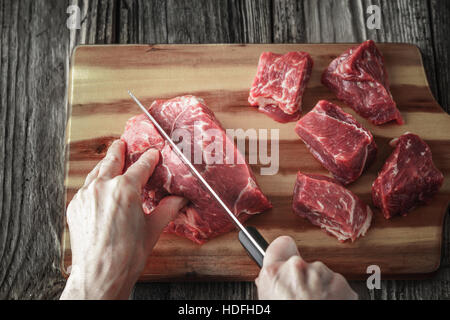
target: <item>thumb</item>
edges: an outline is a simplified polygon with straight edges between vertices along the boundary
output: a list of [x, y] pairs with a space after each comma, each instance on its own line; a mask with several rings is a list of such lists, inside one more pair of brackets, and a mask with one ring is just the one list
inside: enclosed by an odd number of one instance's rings
[[184, 207], [188, 202], [188, 200], [182, 197], [176, 196], [168, 196], [163, 199], [160, 202], [153, 212], [149, 215], [144, 216], [146, 220], [147, 234], [147, 238], [149, 242], [151, 249], [155, 245], [160, 235], [169, 222], [175, 218], [180, 209]]
[[300, 256], [297, 246], [293, 238], [286, 236], [282, 236], [275, 239], [269, 246], [266, 251], [265, 257], [263, 262], [263, 266], [266, 267], [277, 262], [282, 262], [287, 261], [290, 257], [295, 256]]

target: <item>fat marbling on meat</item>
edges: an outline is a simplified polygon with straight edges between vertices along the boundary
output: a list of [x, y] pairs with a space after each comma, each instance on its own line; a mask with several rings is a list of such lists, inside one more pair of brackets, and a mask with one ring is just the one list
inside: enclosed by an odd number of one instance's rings
[[411, 133], [407, 133], [391, 141], [391, 145], [395, 147], [372, 186], [372, 197], [374, 205], [382, 210], [384, 217], [388, 219], [396, 215], [405, 215], [418, 205], [428, 203], [435, 194], [437, 193], [443, 182], [443, 175], [436, 167], [433, 162], [430, 147], [418, 136]]
[[333, 177], [343, 184], [348, 184], [354, 181], [360, 177], [364, 169], [368, 167], [374, 160], [377, 152], [377, 146], [371, 133], [360, 125], [358, 121], [351, 115], [343, 111], [340, 107], [322, 99], [311, 111], [300, 119], [295, 128], [296, 132], [316, 159], [328, 170], [332, 173]]
[[309, 220], [311, 223], [320, 227], [341, 241], [349, 240], [354, 241], [359, 237], [365, 235], [371, 223], [372, 217], [372, 211], [359, 197], [349, 190], [344, 187], [335, 180], [331, 178], [321, 175], [298, 172], [293, 197], [293, 209], [294, 213]]
[[305, 52], [289, 52], [283, 55], [270, 52], [263, 52], [260, 57], [256, 74], [250, 92], [248, 100], [251, 106], [258, 106], [258, 110], [279, 122], [284, 123], [298, 120], [301, 114], [302, 100], [303, 94], [312, 71], [313, 61], [309, 54]]
[[384, 58], [372, 40], [368, 40], [360, 45], [350, 49], [334, 60], [324, 72], [322, 76], [322, 83], [328, 87], [336, 94], [338, 98], [346, 103], [353, 108], [356, 112], [376, 125], [380, 125], [394, 120], [399, 124], [403, 124], [403, 120], [390, 91], [388, 77], [384, 62]]

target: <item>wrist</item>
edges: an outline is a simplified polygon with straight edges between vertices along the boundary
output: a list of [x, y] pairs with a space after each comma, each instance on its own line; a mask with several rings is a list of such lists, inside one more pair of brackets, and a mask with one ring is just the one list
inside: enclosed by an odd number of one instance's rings
[[80, 267], [73, 266], [69, 277], [67, 280], [65, 288], [60, 298], [61, 300], [101, 300], [124, 299], [128, 299], [134, 285], [137, 279], [132, 278], [126, 275], [119, 275], [109, 276], [91, 275], [85, 272], [82, 272]]

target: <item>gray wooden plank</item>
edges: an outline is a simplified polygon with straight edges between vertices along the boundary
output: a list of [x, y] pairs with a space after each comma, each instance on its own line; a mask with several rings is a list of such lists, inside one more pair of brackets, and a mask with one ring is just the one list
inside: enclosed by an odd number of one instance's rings
[[[5, 1], [1, 1], [1, 77], [1, 100], [0, 121], [5, 124], [0, 131], [0, 143], [2, 158], [0, 164], [1, 202], [0, 221], [0, 298], [58, 298], [65, 283], [60, 271], [60, 241], [64, 210], [64, 142], [66, 119], [65, 99], [66, 89], [67, 63], [73, 46], [80, 43], [111, 43], [114, 39], [114, 1], [59, 1]], [[81, 29], [71, 32], [71, 42], [66, 24], [67, 15], [66, 10], [70, 3], [81, 7], [82, 18]]]
[[265, 0], [251, 1], [228, 1], [224, 0], [216, 1], [201, 0], [189, 1], [175, 0], [159, 1], [142, 1], [122, 0], [120, 6], [119, 43], [249, 43], [266, 43], [271, 41], [272, 34], [271, 25], [271, 7], [269, 2]]
[[[434, 53], [437, 84], [434, 93], [441, 106], [450, 114], [450, 77], [449, 73], [450, 67], [450, 22], [450, 1], [446, 1], [430, 0], [430, 11], [433, 40]], [[444, 235], [443, 258], [443, 265], [450, 266], [450, 219], [448, 213], [447, 216]]]
[[71, 31], [71, 43], [72, 49], [75, 45], [82, 44], [110, 44], [115, 42], [115, 31], [116, 7], [116, 0], [70, 0], [70, 5], [75, 5], [80, 8], [81, 18], [81, 29]]
[[307, 42], [307, 34], [306, 34], [311, 27], [311, 25], [306, 26], [305, 11], [305, 6], [303, 1], [287, 0], [281, 1], [273, 1], [272, 9], [273, 19], [273, 42], [278, 43], [300, 43]]
[[360, 42], [361, 39], [367, 38], [367, 33], [365, 28], [363, 10], [361, 2], [348, 0], [343, 1], [321, 0], [315, 0], [311, 1], [303, 1], [305, 13], [305, 25], [307, 26], [306, 41], [310, 43], [337, 42]]
[[450, 299], [450, 267], [442, 267], [431, 279], [415, 280], [385, 280], [381, 281], [381, 289], [376, 289], [368, 290], [365, 281], [351, 281], [350, 283], [353, 289], [360, 295], [359, 298], [365, 300], [423, 300], [428, 299], [435, 300]]
[[441, 105], [446, 111], [450, 113], [450, 77], [449, 73], [450, 65], [450, 22], [449, 24], [450, 16], [450, 1], [446, 1], [430, 0], [431, 22], [432, 26], [433, 44], [435, 51], [436, 76], [438, 80], [437, 83], [438, 92], [437, 97]]
[[166, 10], [167, 0], [144, 1], [140, 0], [135, 1], [131, 0], [123, 0], [119, 2], [119, 8], [118, 31], [119, 29], [118, 40], [119, 43], [167, 43], [168, 39], [167, 33]]
[[67, 54], [68, 32], [65, 26], [67, 1], [33, 1], [4, 1], [0, 2], [1, 28], [1, 74], [0, 143], [0, 182], [1, 186], [0, 215], [0, 298], [26, 299], [35, 298], [57, 298], [64, 284], [63, 278], [60, 273], [60, 238], [62, 230], [62, 215], [64, 211], [63, 168], [64, 134], [66, 114], [64, 96], [66, 80], [65, 62]]
[[251, 300], [257, 298], [256, 288], [253, 283], [243, 282], [201, 282], [197, 283], [191, 282], [193, 283], [140, 283], [136, 285], [131, 298], [138, 300], [150, 300], [169, 299], [189, 300], [187, 299], [198, 300], [206, 299], [209, 300], [232, 300], [247, 299]]

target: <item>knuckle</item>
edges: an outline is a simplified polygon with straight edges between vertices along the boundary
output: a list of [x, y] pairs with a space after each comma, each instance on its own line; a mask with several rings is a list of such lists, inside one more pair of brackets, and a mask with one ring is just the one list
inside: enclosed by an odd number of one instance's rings
[[262, 268], [261, 272], [261, 276], [262, 278], [266, 277], [271, 278], [275, 277], [275, 276], [278, 272], [278, 266], [272, 265]]
[[330, 271], [326, 265], [322, 262], [320, 261], [316, 261], [311, 264], [311, 265], [314, 269], [318, 271], [318, 272], [325, 273], [329, 271]]
[[116, 183], [115, 188], [119, 194], [120, 195], [124, 197], [129, 198], [140, 194], [135, 186], [134, 180], [130, 177], [126, 175], [123, 175], [116, 178], [115, 178]]
[[126, 189], [133, 185], [133, 180], [130, 176], [126, 175], [123, 175], [116, 178], [117, 187], [118, 187], [121, 189]]
[[324, 262], [319, 261], [315, 261], [311, 263], [311, 266], [317, 269], [322, 269], [326, 266], [322, 263]]
[[143, 169], [147, 169], [151, 168], [152, 164], [150, 159], [148, 158], [150, 157], [142, 157], [136, 164], [139, 168]]
[[114, 162], [118, 162], [120, 161], [119, 157], [115, 154], [107, 154], [107, 155], [104, 159], [105, 162], [114, 163]]
[[288, 259], [287, 264], [295, 268], [300, 268], [302, 267], [304, 263], [302, 258], [298, 256], [292, 256]]
[[86, 191], [90, 193], [94, 193], [95, 194], [100, 192], [103, 187], [103, 178], [99, 177], [97, 178], [95, 178], [89, 185], [84, 192]]

